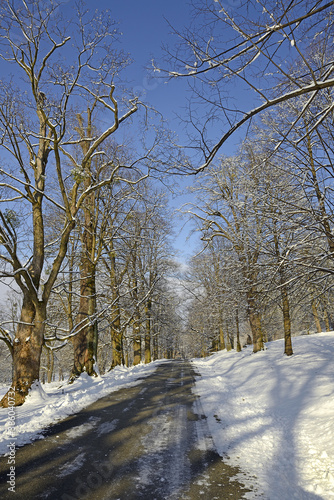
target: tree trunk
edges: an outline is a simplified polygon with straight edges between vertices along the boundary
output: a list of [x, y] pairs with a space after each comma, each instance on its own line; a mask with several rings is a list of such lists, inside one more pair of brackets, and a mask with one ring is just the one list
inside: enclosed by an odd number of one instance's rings
[[[95, 241], [96, 232], [94, 226], [95, 193], [91, 193], [85, 198], [85, 202], [83, 206], [84, 220], [84, 226], [82, 236], [82, 242], [80, 272], [80, 294], [79, 311], [76, 318], [76, 328], [78, 332], [73, 338], [74, 354], [74, 363], [70, 377], [70, 381], [72, 381], [85, 371], [89, 376], [97, 376], [95, 368], [97, 361], [97, 355], [98, 333], [96, 317], [96, 286]], [[79, 125], [77, 129], [82, 139], [81, 147], [85, 155], [89, 148], [89, 141], [84, 140], [85, 136], [91, 137], [92, 130], [91, 115], [91, 111], [88, 107], [87, 114], [87, 130], [84, 129], [82, 116], [78, 115], [78, 119]], [[88, 189], [92, 184], [91, 160], [85, 165], [85, 169], [84, 189]]]
[[212, 343], [211, 352], [218, 352], [219, 348], [219, 340], [217, 339], [212, 339]]
[[241, 349], [240, 336], [239, 318], [238, 307], [236, 310], [236, 319], [235, 317], [236, 323], [237, 341], [237, 352], [241, 352], [242, 348]]
[[220, 350], [223, 350], [227, 347], [225, 346], [224, 331], [222, 326], [220, 323], [219, 328], [219, 336], [220, 346]]
[[111, 335], [112, 341], [112, 363], [110, 369], [110, 370], [116, 367], [117, 366], [124, 365], [123, 341], [123, 336], [121, 332], [114, 327], [112, 327], [112, 331]]
[[152, 341], [153, 345], [153, 359], [154, 361], [158, 359], [159, 359], [159, 353], [158, 336], [159, 338], [158, 332], [154, 332]]
[[[46, 313], [44, 304], [41, 301], [36, 308], [27, 293], [23, 300], [20, 320], [13, 346], [13, 377], [11, 387], [1, 401], [1, 406], [7, 407], [8, 404], [18, 406], [22, 405], [33, 383], [39, 380], [40, 359], [41, 357], [45, 325]], [[13, 392], [16, 393], [12, 400]]]
[[69, 380], [72, 382], [84, 372], [91, 376], [97, 376], [95, 368], [97, 357], [97, 349], [98, 339], [97, 324], [94, 316], [96, 312], [95, 272], [95, 270], [89, 265], [88, 269], [84, 266], [81, 276], [80, 296], [79, 311], [76, 320], [76, 329], [78, 333], [73, 337], [72, 341], [74, 349], [74, 361], [73, 366]]
[[140, 317], [139, 312], [137, 309], [133, 322], [133, 365], [137, 365], [140, 364], [141, 360], [141, 346], [140, 325]]
[[48, 349], [47, 347], [47, 382], [50, 383], [52, 382], [52, 378], [54, 367], [54, 354], [52, 349]]
[[228, 329], [228, 327], [226, 324], [226, 349], [227, 351], [231, 351], [232, 349], [231, 340]]
[[261, 332], [263, 341], [264, 343], [268, 342], [268, 336], [267, 332], [264, 327], [263, 324], [262, 317], [263, 316], [259, 315], [260, 323]]
[[281, 290], [281, 295], [283, 315], [284, 335], [284, 352], [287, 356], [291, 356], [293, 353], [291, 335], [291, 330], [290, 307], [288, 294], [288, 290], [286, 285], [284, 267], [281, 254], [277, 229], [277, 223], [276, 218], [273, 222], [274, 226], [273, 236], [274, 236], [275, 251], [280, 280]]
[[252, 292], [248, 292], [247, 294], [248, 312], [248, 316], [252, 334], [253, 346], [253, 352], [255, 353], [264, 350], [263, 338], [261, 326], [260, 317], [256, 309], [255, 301]]
[[291, 329], [290, 308], [288, 294], [286, 286], [283, 284], [281, 287], [281, 292], [283, 311], [284, 334], [285, 346], [284, 352], [287, 356], [291, 356], [293, 353], [291, 335]]
[[112, 237], [109, 246], [109, 269], [112, 294], [111, 317], [110, 330], [112, 346], [112, 362], [110, 370], [117, 366], [125, 365], [123, 347], [123, 333], [121, 329], [121, 313], [120, 304], [119, 289], [116, 268], [116, 259]]
[[330, 319], [326, 305], [325, 304], [323, 305], [324, 309], [324, 315], [325, 327], [327, 332], [331, 331], [331, 324]]
[[145, 363], [150, 363], [151, 361], [151, 308], [152, 304], [150, 299], [148, 299], [146, 305], [145, 309], [146, 319], [145, 341]]
[[137, 242], [134, 248], [132, 266], [133, 264], [132, 273], [132, 297], [134, 304], [133, 328], [133, 365], [137, 365], [141, 363], [141, 346], [140, 323], [140, 315], [138, 303], [138, 290], [137, 267]]
[[315, 300], [313, 300], [312, 303], [312, 311], [316, 327], [318, 333], [321, 333], [322, 331], [320, 320], [319, 316], [318, 311]]
[[111, 333], [112, 351], [112, 363], [110, 369], [114, 368], [117, 366], [124, 365], [123, 339], [123, 333], [121, 329], [121, 313], [120, 308], [118, 291], [116, 286], [113, 287], [112, 300], [111, 325], [110, 326]]

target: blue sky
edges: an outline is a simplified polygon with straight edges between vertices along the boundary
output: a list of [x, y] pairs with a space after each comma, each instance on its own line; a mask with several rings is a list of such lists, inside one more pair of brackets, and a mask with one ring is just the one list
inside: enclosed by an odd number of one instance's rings
[[[139, 94], [143, 94], [144, 99], [160, 111], [168, 122], [169, 128], [177, 133], [182, 144], [186, 142], [183, 132], [183, 128], [176, 117], [176, 113], [182, 113], [182, 109], [185, 104], [187, 85], [186, 80], [172, 80], [167, 83], [161, 78], [150, 79], [149, 67], [153, 58], [161, 62], [163, 54], [162, 44], [172, 44], [177, 38], [171, 34], [171, 28], [168, 23], [177, 29], [182, 29], [191, 23], [191, 7], [187, 1], [183, 0], [156, 1], [148, 0], [137, 1], [131, 0], [123, 2], [115, 0], [99, 0], [98, 8], [109, 8], [112, 15], [120, 24], [120, 29], [123, 34], [120, 41], [122, 48], [132, 56], [133, 60], [129, 73], [134, 88]], [[193, 237], [187, 240], [191, 225], [187, 224], [183, 229], [184, 222], [176, 220], [176, 230], [175, 247], [180, 253], [181, 260], [185, 261], [189, 255], [194, 252], [197, 239]], [[180, 206], [191, 198], [189, 195], [182, 195], [171, 200], [171, 205], [173, 209]], [[184, 187], [191, 184], [192, 179], [178, 181]]]
[[[168, 44], [172, 46], [177, 39], [175, 35], [170, 34], [172, 30], [168, 22], [175, 28], [181, 31], [191, 23], [192, 15], [192, 8], [187, 0], [170, 0], [166, 1], [156, 0], [129, 0], [125, 1], [117, 0], [86, 0], [86, 5], [89, 9], [102, 11], [108, 9], [113, 19], [119, 23], [119, 30], [121, 34], [119, 47], [129, 54], [134, 61], [126, 73], [128, 83], [143, 99], [162, 113], [170, 129], [178, 134], [180, 144], [184, 145], [188, 142], [184, 132], [184, 127], [179, 122], [175, 114], [182, 114], [182, 109], [185, 105], [188, 85], [186, 79], [173, 79], [167, 83], [156, 73], [157, 78], [151, 79], [152, 74], [149, 70], [152, 58], [161, 63], [163, 58], [162, 44]], [[185, 261], [189, 255], [195, 252], [196, 238], [192, 237], [187, 241], [190, 229], [189, 223], [183, 228], [184, 222], [176, 220], [176, 232], [175, 245], [180, 254], [181, 260]], [[171, 208], [175, 209], [191, 199], [190, 194], [171, 198]], [[75, 6], [75, 0], [65, 0], [62, 4], [61, 8], [65, 16], [72, 16], [72, 10]], [[193, 178], [183, 179], [175, 179], [184, 188], [192, 183]], [[8, 76], [9, 69], [3, 62], [0, 72]]]
[[[144, 92], [145, 100], [162, 112], [168, 123], [169, 128], [178, 134], [180, 144], [184, 145], [188, 142], [183, 126], [175, 115], [181, 114], [186, 103], [188, 84], [186, 79], [172, 79], [167, 83], [159, 76], [151, 82], [148, 78], [150, 73], [147, 69], [150, 65], [152, 57], [157, 61], [162, 63], [164, 53], [162, 49], [162, 44], [172, 46], [177, 41], [177, 37], [172, 34], [171, 26], [180, 31], [189, 26], [192, 20], [192, 8], [188, 0], [173, 0], [163, 1], [143, 0], [139, 1], [131, 0], [123, 2], [116, 0], [99, 0], [98, 8], [109, 8], [113, 17], [120, 22], [120, 29], [123, 34], [121, 41], [123, 49], [129, 52], [134, 60], [130, 71], [134, 87], [140, 92]], [[185, 218], [182, 222], [177, 217], [174, 244], [180, 259], [184, 263], [198, 250], [199, 236], [190, 234], [192, 226]], [[171, 199], [171, 208], [176, 209], [189, 202], [194, 201], [194, 195], [184, 193]], [[176, 179], [181, 188], [185, 189], [193, 183], [194, 177], [186, 179]], [[235, 138], [232, 138], [224, 149], [224, 154], [233, 154], [235, 146]]]

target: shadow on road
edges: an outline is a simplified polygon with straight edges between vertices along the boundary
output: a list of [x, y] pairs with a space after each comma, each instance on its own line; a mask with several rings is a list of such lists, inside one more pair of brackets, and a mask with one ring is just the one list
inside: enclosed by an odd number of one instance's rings
[[[102, 398], [82, 411], [53, 426], [46, 431], [43, 438], [16, 451], [16, 500], [44, 499], [59, 500], [81, 500], [85, 499], [126, 500], [139, 499], [152, 500], [241, 499], [248, 490], [232, 478], [240, 471], [225, 464], [214, 448], [198, 398], [191, 392], [194, 374], [190, 364], [182, 361], [173, 361], [159, 365], [155, 373], [146, 378], [137, 386], [120, 390]], [[2, 499], [13, 498], [13, 494], [7, 490], [7, 462], [3, 457], [0, 470], [0, 495]]]

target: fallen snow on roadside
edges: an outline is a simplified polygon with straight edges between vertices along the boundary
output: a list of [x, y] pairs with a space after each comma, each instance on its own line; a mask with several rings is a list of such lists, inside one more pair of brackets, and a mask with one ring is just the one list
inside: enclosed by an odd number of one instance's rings
[[[105, 375], [94, 378], [90, 377], [86, 374], [82, 374], [80, 378], [70, 385], [64, 382], [55, 382], [43, 385], [37, 384], [33, 389], [23, 406], [14, 409], [15, 415], [15, 439], [12, 433], [13, 427], [9, 415], [9, 408], [0, 409], [0, 455], [5, 455], [9, 451], [8, 444], [13, 441], [17, 447], [42, 437], [42, 431], [53, 423], [81, 410], [100, 398], [122, 388], [133, 386], [141, 382], [137, 378], [145, 377], [153, 373], [162, 360], [147, 365], [141, 364], [131, 368], [117, 367]], [[0, 399], [6, 392], [8, 387], [0, 385]]]
[[253, 354], [251, 348], [244, 349], [241, 353], [223, 351], [204, 359], [192, 360], [201, 376], [196, 379], [195, 392], [199, 395], [217, 451], [222, 456], [229, 457], [228, 464], [240, 467], [242, 473], [237, 477], [247, 486], [255, 486], [258, 490], [247, 494], [245, 498], [251, 499], [260, 497], [269, 500], [289, 500], [334, 499], [334, 332], [293, 338], [294, 355], [290, 357], [283, 356], [283, 340], [266, 344], [266, 351]]

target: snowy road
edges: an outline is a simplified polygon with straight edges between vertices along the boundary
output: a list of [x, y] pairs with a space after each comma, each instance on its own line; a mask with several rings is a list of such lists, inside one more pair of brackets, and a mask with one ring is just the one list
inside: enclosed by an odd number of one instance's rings
[[[233, 478], [240, 470], [226, 466], [214, 449], [199, 400], [192, 392], [194, 373], [190, 364], [182, 361], [171, 361], [160, 365], [154, 373], [145, 379], [137, 386], [119, 390], [99, 400], [82, 411], [53, 426], [44, 434], [44, 438], [17, 450], [16, 461], [16, 500], [45, 499], [64, 500], [85, 499], [126, 500], [137, 499], [154, 500], [241, 499], [247, 490]], [[7, 469], [1, 464], [0, 498], [13, 498], [5, 485]]]

